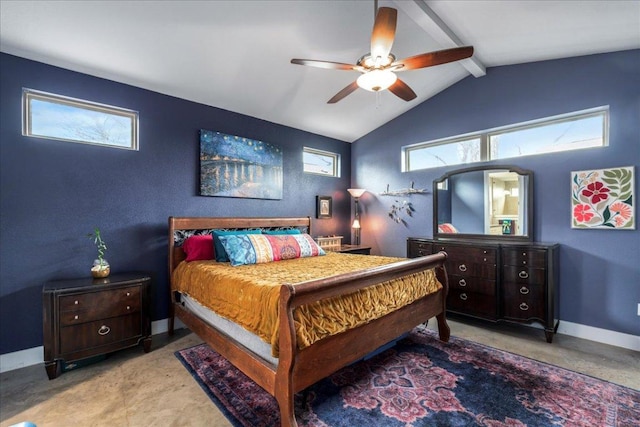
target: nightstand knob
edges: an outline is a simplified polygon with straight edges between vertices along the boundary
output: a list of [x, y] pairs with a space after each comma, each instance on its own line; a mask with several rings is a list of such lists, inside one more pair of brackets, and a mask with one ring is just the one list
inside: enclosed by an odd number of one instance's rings
[[110, 332], [110, 328], [108, 326], [104, 325], [102, 325], [98, 331], [98, 334], [103, 336], [108, 334]]

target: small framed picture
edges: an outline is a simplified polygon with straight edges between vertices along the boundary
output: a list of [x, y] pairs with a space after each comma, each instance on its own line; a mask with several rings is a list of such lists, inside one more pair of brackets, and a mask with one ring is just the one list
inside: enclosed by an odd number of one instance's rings
[[332, 197], [328, 196], [316, 196], [317, 206], [316, 218], [320, 219], [332, 218]]

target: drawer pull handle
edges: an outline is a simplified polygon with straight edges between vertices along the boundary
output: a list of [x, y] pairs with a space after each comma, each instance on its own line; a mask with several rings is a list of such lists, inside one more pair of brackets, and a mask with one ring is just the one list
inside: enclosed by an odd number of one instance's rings
[[78, 305], [79, 303], [78, 299], [77, 301], [76, 299], [74, 302], [75, 305]]
[[464, 301], [465, 301], [469, 298], [468, 297], [466, 293], [462, 293], [461, 295], [460, 293], [460, 299]]
[[126, 296], [130, 296], [131, 294], [132, 293], [128, 292], [127, 291]]
[[465, 272], [467, 271], [467, 268], [465, 264], [460, 264], [462, 265], [458, 265], [460, 266], [458, 267], [460, 271]]
[[525, 252], [523, 252], [522, 255], [525, 256], [528, 254]]
[[465, 280], [466, 279], [461, 279], [459, 280], [459, 284], [461, 287], [465, 287], [467, 284]]
[[529, 308], [529, 306], [525, 303], [521, 303], [519, 307], [521, 311], [527, 311]]
[[108, 326], [104, 325], [102, 325], [98, 331], [98, 334], [103, 336], [109, 334], [111, 330]]
[[126, 306], [126, 309], [129, 310], [130, 310], [130, 306]]
[[79, 318], [78, 314], [77, 316], [76, 314], [74, 317], [74, 320], [78, 320]]
[[521, 287], [519, 291], [520, 291], [521, 294], [526, 295], [530, 292], [528, 288], [526, 287]]
[[483, 258], [483, 261], [486, 262], [487, 260], [487, 258]]
[[529, 275], [527, 271], [522, 270], [522, 271], [519, 272], [518, 276], [523, 279], [525, 279], [529, 277]]
[[526, 265], [528, 263], [525, 261], [523, 261], [523, 265]]
[[487, 251], [485, 250], [484, 249], [483, 254], [487, 254]]

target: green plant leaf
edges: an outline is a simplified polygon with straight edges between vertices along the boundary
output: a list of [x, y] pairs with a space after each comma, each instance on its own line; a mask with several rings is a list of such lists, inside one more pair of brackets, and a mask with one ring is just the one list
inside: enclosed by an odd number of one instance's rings
[[603, 214], [603, 218], [604, 222], [606, 222], [610, 219], [611, 215], [609, 208], [609, 206], [607, 206], [604, 210]]

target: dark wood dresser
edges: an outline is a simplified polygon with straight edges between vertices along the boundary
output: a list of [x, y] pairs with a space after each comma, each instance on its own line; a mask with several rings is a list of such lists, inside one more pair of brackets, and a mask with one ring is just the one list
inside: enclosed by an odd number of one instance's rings
[[407, 257], [413, 258], [443, 251], [449, 255], [446, 264], [450, 290], [447, 300], [447, 311], [492, 321], [507, 321], [523, 323], [537, 322], [543, 325], [547, 342], [551, 343], [558, 326], [555, 320], [557, 316], [558, 244], [528, 243], [494, 243], [479, 241], [448, 241], [418, 238], [409, 238], [407, 242]]
[[49, 379], [55, 379], [61, 372], [62, 362], [71, 362], [111, 352], [143, 343], [145, 352], [149, 352], [151, 345], [150, 301], [150, 288], [151, 278], [143, 273], [114, 274], [104, 279], [83, 278], [78, 279], [50, 281], [43, 286], [43, 314], [44, 356], [45, 366]]

